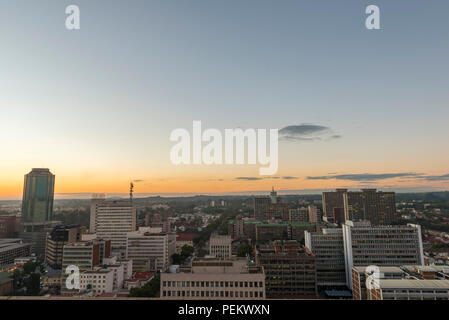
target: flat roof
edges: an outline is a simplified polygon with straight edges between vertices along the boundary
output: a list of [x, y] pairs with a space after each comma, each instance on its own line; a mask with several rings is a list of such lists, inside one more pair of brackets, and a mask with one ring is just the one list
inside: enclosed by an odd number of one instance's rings
[[[381, 273], [405, 273], [400, 267], [394, 266], [378, 266]], [[353, 266], [353, 269], [357, 272], [362, 273], [366, 272], [366, 270], [367, 266]]]
[[377, 281], [382, 289], [395, 288], [426, 288], [445, 289], [449, 289], [449, 280], [415, 280], [403, 279], [399, 280], [393, 279], [382, 279]]

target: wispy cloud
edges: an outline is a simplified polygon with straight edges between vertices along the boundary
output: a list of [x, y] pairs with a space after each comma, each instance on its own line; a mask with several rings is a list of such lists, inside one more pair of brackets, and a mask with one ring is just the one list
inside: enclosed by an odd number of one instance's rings
[[333, 179], [338, 180], [355, 181], [372, 182], [389, 179], [401, 178], [402, 181], [430, 181], [428, 182], [437, 181], [449, 181], [449, 174], [435, 175], [429, 175], [413, 172], [405, 172], [401, 173], [382, 173], [374, 174], [370, 173], [356, 174], [330, 174], [322, 176], [308, 176], [307, 179], [310, 180], [329, 180]]
[[298, 179], [298, 177], [288, 176], [281, 176], [283, 177], [277, 176], [267, 176], [263, 177], [237, 177], [233, 180], [244, 180], [249, 181], [268, 180], [279, 180], [277, 179], [283, 180], [287, 180]]
[[421, 177], [422, 175], [417, 173], [409, 172], [404, 173], [386, 173], [374, 174], [370, 173], [358, 174], [343, 174], [335, 175], [313, 176], [308, 176], [307, 179], [310, 180], [329, 180], [334, 179], [338, 180], [357, 181], [375, 181], [389, 179], [404, 177]]

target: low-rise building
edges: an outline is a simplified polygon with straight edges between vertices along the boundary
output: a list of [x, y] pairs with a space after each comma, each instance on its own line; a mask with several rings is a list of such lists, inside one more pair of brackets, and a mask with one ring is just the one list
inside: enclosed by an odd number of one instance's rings
[[212, 299], [216, 300], [225, 299], [229, 300], [236, 299], [265, 299], [265, 275], [261, 267], [250, 266], [248, 259], [244, 258], [219, 259], [213, 258], [197, 258], [192, 263], [191, 272], [183, 272], [161, 273], [161, 288], [160, 290], [162, 299], [192, 299], [197, 300]]

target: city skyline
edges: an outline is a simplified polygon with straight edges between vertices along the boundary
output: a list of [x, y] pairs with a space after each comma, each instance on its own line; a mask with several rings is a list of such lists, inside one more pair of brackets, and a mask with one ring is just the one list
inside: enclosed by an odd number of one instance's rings
[[[449, 54], [447, 13], [449, 9], [448, 1], [434, 1], [431, 7], [420, 1], [375, 1], [381, 11], [381, 30], [367, 30], [364, 24], [366, 3], [318, 1], [313, 3], [258, 1], [257, 5], [239, 1], [212, 3], [200, 0], [189, 3], [135, 1], [130, 4], [109, 0], [108, 5], [83, 0], [77, 1], [81, 11], [81, 30], [68, 31], [64, 25], [66, 3], [50, 0], [34, 3], [20, 0], [3, 4], [2, 11], [8, 13], [0, 22], [3, 33], [0, 67], [4, 76], [0, 78], [0, 108], [5, 116], [0, 117], [0, 199], [21, 199], [24, 175], [35, 167], [49, 168], [56, 175], [55, 196], [60, 198], [93, 193], [127, 194], [130, 180], [135, 182], [136, 194], [227, 194], [268, 190], [274, 185], [277, 190], [288, 192], [370, 187], [384, 190], [425, 191], [448, 190], [449, 182], [447, 137]], [[279, 144], [279, 171], [272, 177], [259, 176], [258, 165], [173, 165], [170, 161], [170, 132], [177, 128], [191, 129], [192, 120], [201, 120], [206, 128], [277, 128], [286, 134]]]

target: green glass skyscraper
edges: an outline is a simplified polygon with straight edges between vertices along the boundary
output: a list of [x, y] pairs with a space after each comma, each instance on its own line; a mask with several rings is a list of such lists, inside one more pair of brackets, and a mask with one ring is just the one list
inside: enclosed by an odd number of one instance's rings
[[22, 204], [22, 222], [29, 222], [34, 223], [50, 221], [53, 219], [53, 210], [54, 190], [55, 176], [51, 173], [49, 169], [35, 168], [25, 176]]

